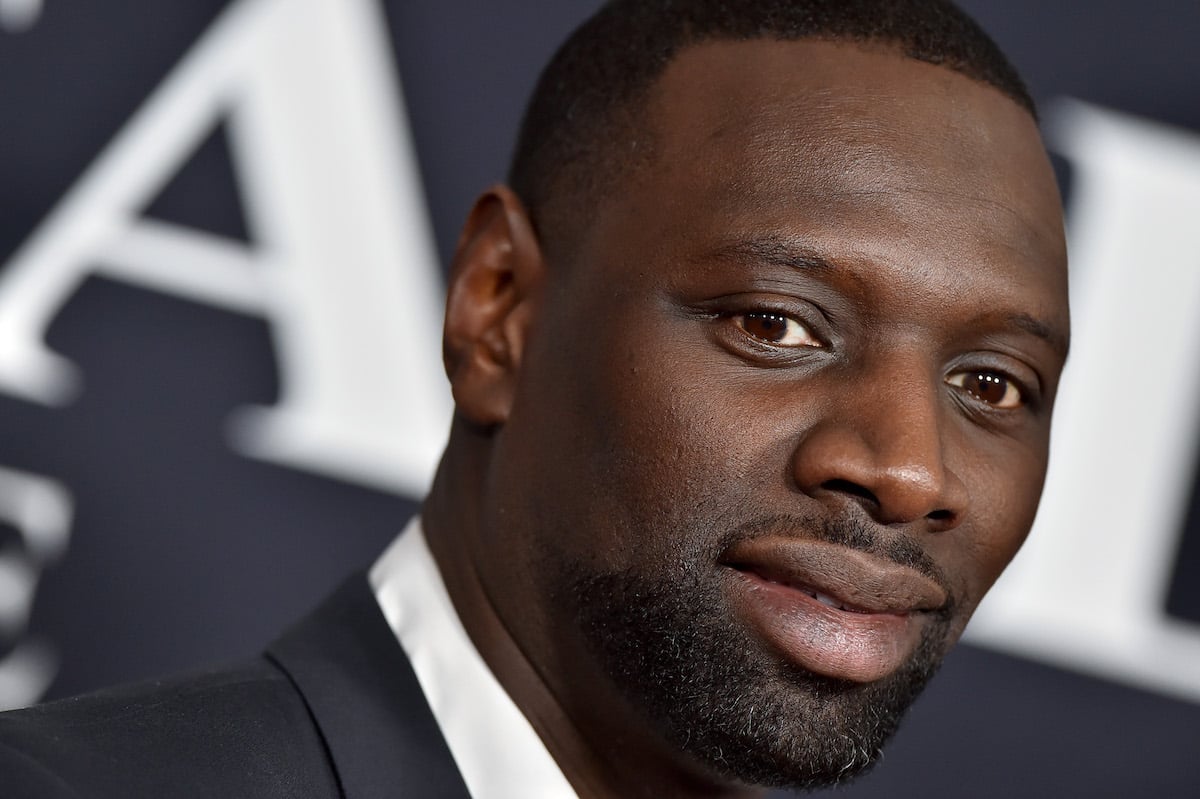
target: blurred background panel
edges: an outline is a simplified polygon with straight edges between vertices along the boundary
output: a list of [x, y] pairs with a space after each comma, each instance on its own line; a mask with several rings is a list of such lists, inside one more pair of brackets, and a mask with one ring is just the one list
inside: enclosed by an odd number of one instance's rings
[[[415, 510], [445, 435], [450, 401], [437, 357], [443, 271], [474, 194], [503, 177], [523, 103], [551, 51], [597, 4], [590, 0], [146, 0], [0, 0], [0, 706], [9, 707], [254, 653], [349, 573], [365, 567]], [[1032, 537], [875, 772], [839, 796], [1195, 796], [1200, 697], [1200, 224], [1200, 4], [1175, 2], [972, 0], [962, 3], [1001, 43], [1033, 89], [1068, 202], [1076, 340], [1059, 408], [1047, 495]]]

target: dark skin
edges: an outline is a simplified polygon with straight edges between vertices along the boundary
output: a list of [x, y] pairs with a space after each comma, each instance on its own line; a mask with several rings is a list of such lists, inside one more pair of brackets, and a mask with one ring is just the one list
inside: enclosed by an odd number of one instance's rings
[[[470, 213], [455, 260], [447, 309], [445, 355], [458, 411], [450, 444], [423, 514], [429, 542], [459, 613], [477, 648], [533, 725], [581, 797], [743, 796], [759, 791], [682, 749], [603, 665], [555, 575], [559, 569], [632, 573], [671, 584], [673, 564], [684, 561], [718, 600], [710, 614], [764, 663], [795, 661], [803, 668], [856, 686], [884, 678], [929, 629], [940, 655], [956, 640], [974, 608], [1020, 546], [1033, 520], [1046, 466], [1051, 410], [1068, 338], [1066, 259], [1059, 196], [1034, 122], [1024, 110], [990, 86], [889, 51], [835, 43], [758, 41], [699, 44], [676, 56], [646, 101], [654, 154], [626, 171], [570, 234], [536, 230], [518, 197], [502, 186], [485, 193]], [[915, 552], [933, 582], [905, 573], [905, 590], [845, 588], [861, 605], [912, 594], [912, 610], [840, 616], [861, 639], [829, 627], [807, 599], [790, 597], [804, 630], [801, 645], [770, 625], [743, 561], [766, 558], [714, 543], [715, 532], [765, 517], [816, 521], [761, 534], [750, 545], [804, 557], [818, 522], [850, 521], [867, 531], [876, 550]], [[854, 554], [836, 547], [818, 580], [884, 584], [899, 567], [875, 555], [853, 568], [838, 565]]]

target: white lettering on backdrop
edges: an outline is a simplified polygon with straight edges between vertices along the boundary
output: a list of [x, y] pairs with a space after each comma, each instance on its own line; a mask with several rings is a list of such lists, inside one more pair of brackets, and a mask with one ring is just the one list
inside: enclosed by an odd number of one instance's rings
[[[280, 374], [280, 399], [275, 407], [241, 409], [231, 421], [230, 442], [244, 454], [403, 494], [420, 497], [428, 484], [448, 428], [450, 403], [439, 361], [442, 297], [428, 219], [381, 12], [374, 0], [238, 0], [227, 10], [150, 97], [0, 272], [0, 392], [49, 405], [68, 403], [83, 383], [75, 366], [43, 344], [49, 325], [88, 275], [97, 275], [269, 320]], [[253, 247], [139, 215], [220, 122], [227, 123], [237, 178], [245, 200]], [[56, 670], [54, 651], [41, 641], [24, 640], [0, 664], [0, 707], [30, 703], [41, 696]], [[0, 621], [23, 627], [43, 559], [31, 548], [0, 560]], [[32, 483], [0, 478], [0, 510], [23, 501]], [[28, 19], [30, 5], [7, 0], [8, 20]]]
[[30, 30], [37, 22], [41, 15], [43, 8], [42, 0], [0, 0], [0, 28], [12, 33], [20, 33]]
[[37, 700], [47, 687], [56, 670], [56, 655], [48, 643], [38, 639], [19, 640], [29, 620], [36, 587], [43, 568], [61, 555], [66, 546], [69, 535], [72, 507], [70, 495], [64, 488], [52, 480], [0, 467], [0, 521], [15, 528], [20, 540], [0, 549], [0, 640], [18, 642], [0, 661], [0, 710], [20, 707]]
[[[270, 320], [280, 372], [281, 396], [276, 407], [241, 410], [233, 420], [232, 441], [239, 450], [257, 457], [418, 497], [427, 485], [448, 430], [450, 404], [441, 371], [439, 341], [442, 298], [426, 211], [380, 11], [372, 0], [242, 0], [232, 6], [160, 86], [0, 273], [0, 391], [51, 405], [70, 401], [81, 379], [73, 365], [44, 346], [45, 330], [86, 276], [94, 274]], [[227, 123], [254, 246], [248, 247], [199, 231], [138, 216], [220, 121]]]
[[1197, 467], [1200, 417], [1200, 245], [1200, 137], [1071, 100], [1056, 108], [1049, 127], [1052, 147], [1070, 160], [1075, 172], [1069, 227], [1072, 266], [1073, 348], [1055, 413], [1051, 464], [1045, 496], [1030, 540], [984, 603], [968, 631], [973, 642], [1200, 702], [1200, 626], [1166, 616], [1165, 602]]

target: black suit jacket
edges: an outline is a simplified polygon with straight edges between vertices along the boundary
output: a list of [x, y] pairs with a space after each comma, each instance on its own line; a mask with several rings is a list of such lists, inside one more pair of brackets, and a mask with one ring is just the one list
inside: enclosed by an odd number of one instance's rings
[[383, 617], [364, 574], [345, 583], [326, 603], [276, 641], [262, 657], [237, 666], [105, 691], [0, 715], [0, 796], [4, 799], [82, 798], [147, 799], [333, 798], [358, 799], [467, 799], [468, 794], [407, 659]]

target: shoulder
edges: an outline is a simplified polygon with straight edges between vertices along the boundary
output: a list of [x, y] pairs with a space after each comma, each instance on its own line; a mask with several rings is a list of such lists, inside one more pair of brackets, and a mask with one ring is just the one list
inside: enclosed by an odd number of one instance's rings
[[210, 797], [224, 793], [241, 796], [338, 796], [337, 789], [320, 736], [313, 724], [304, 701], [286, 675], [264, 657], [240, 665], [112, 689], [0, 715], [0, 782], [6, 786], [5, 797]]

